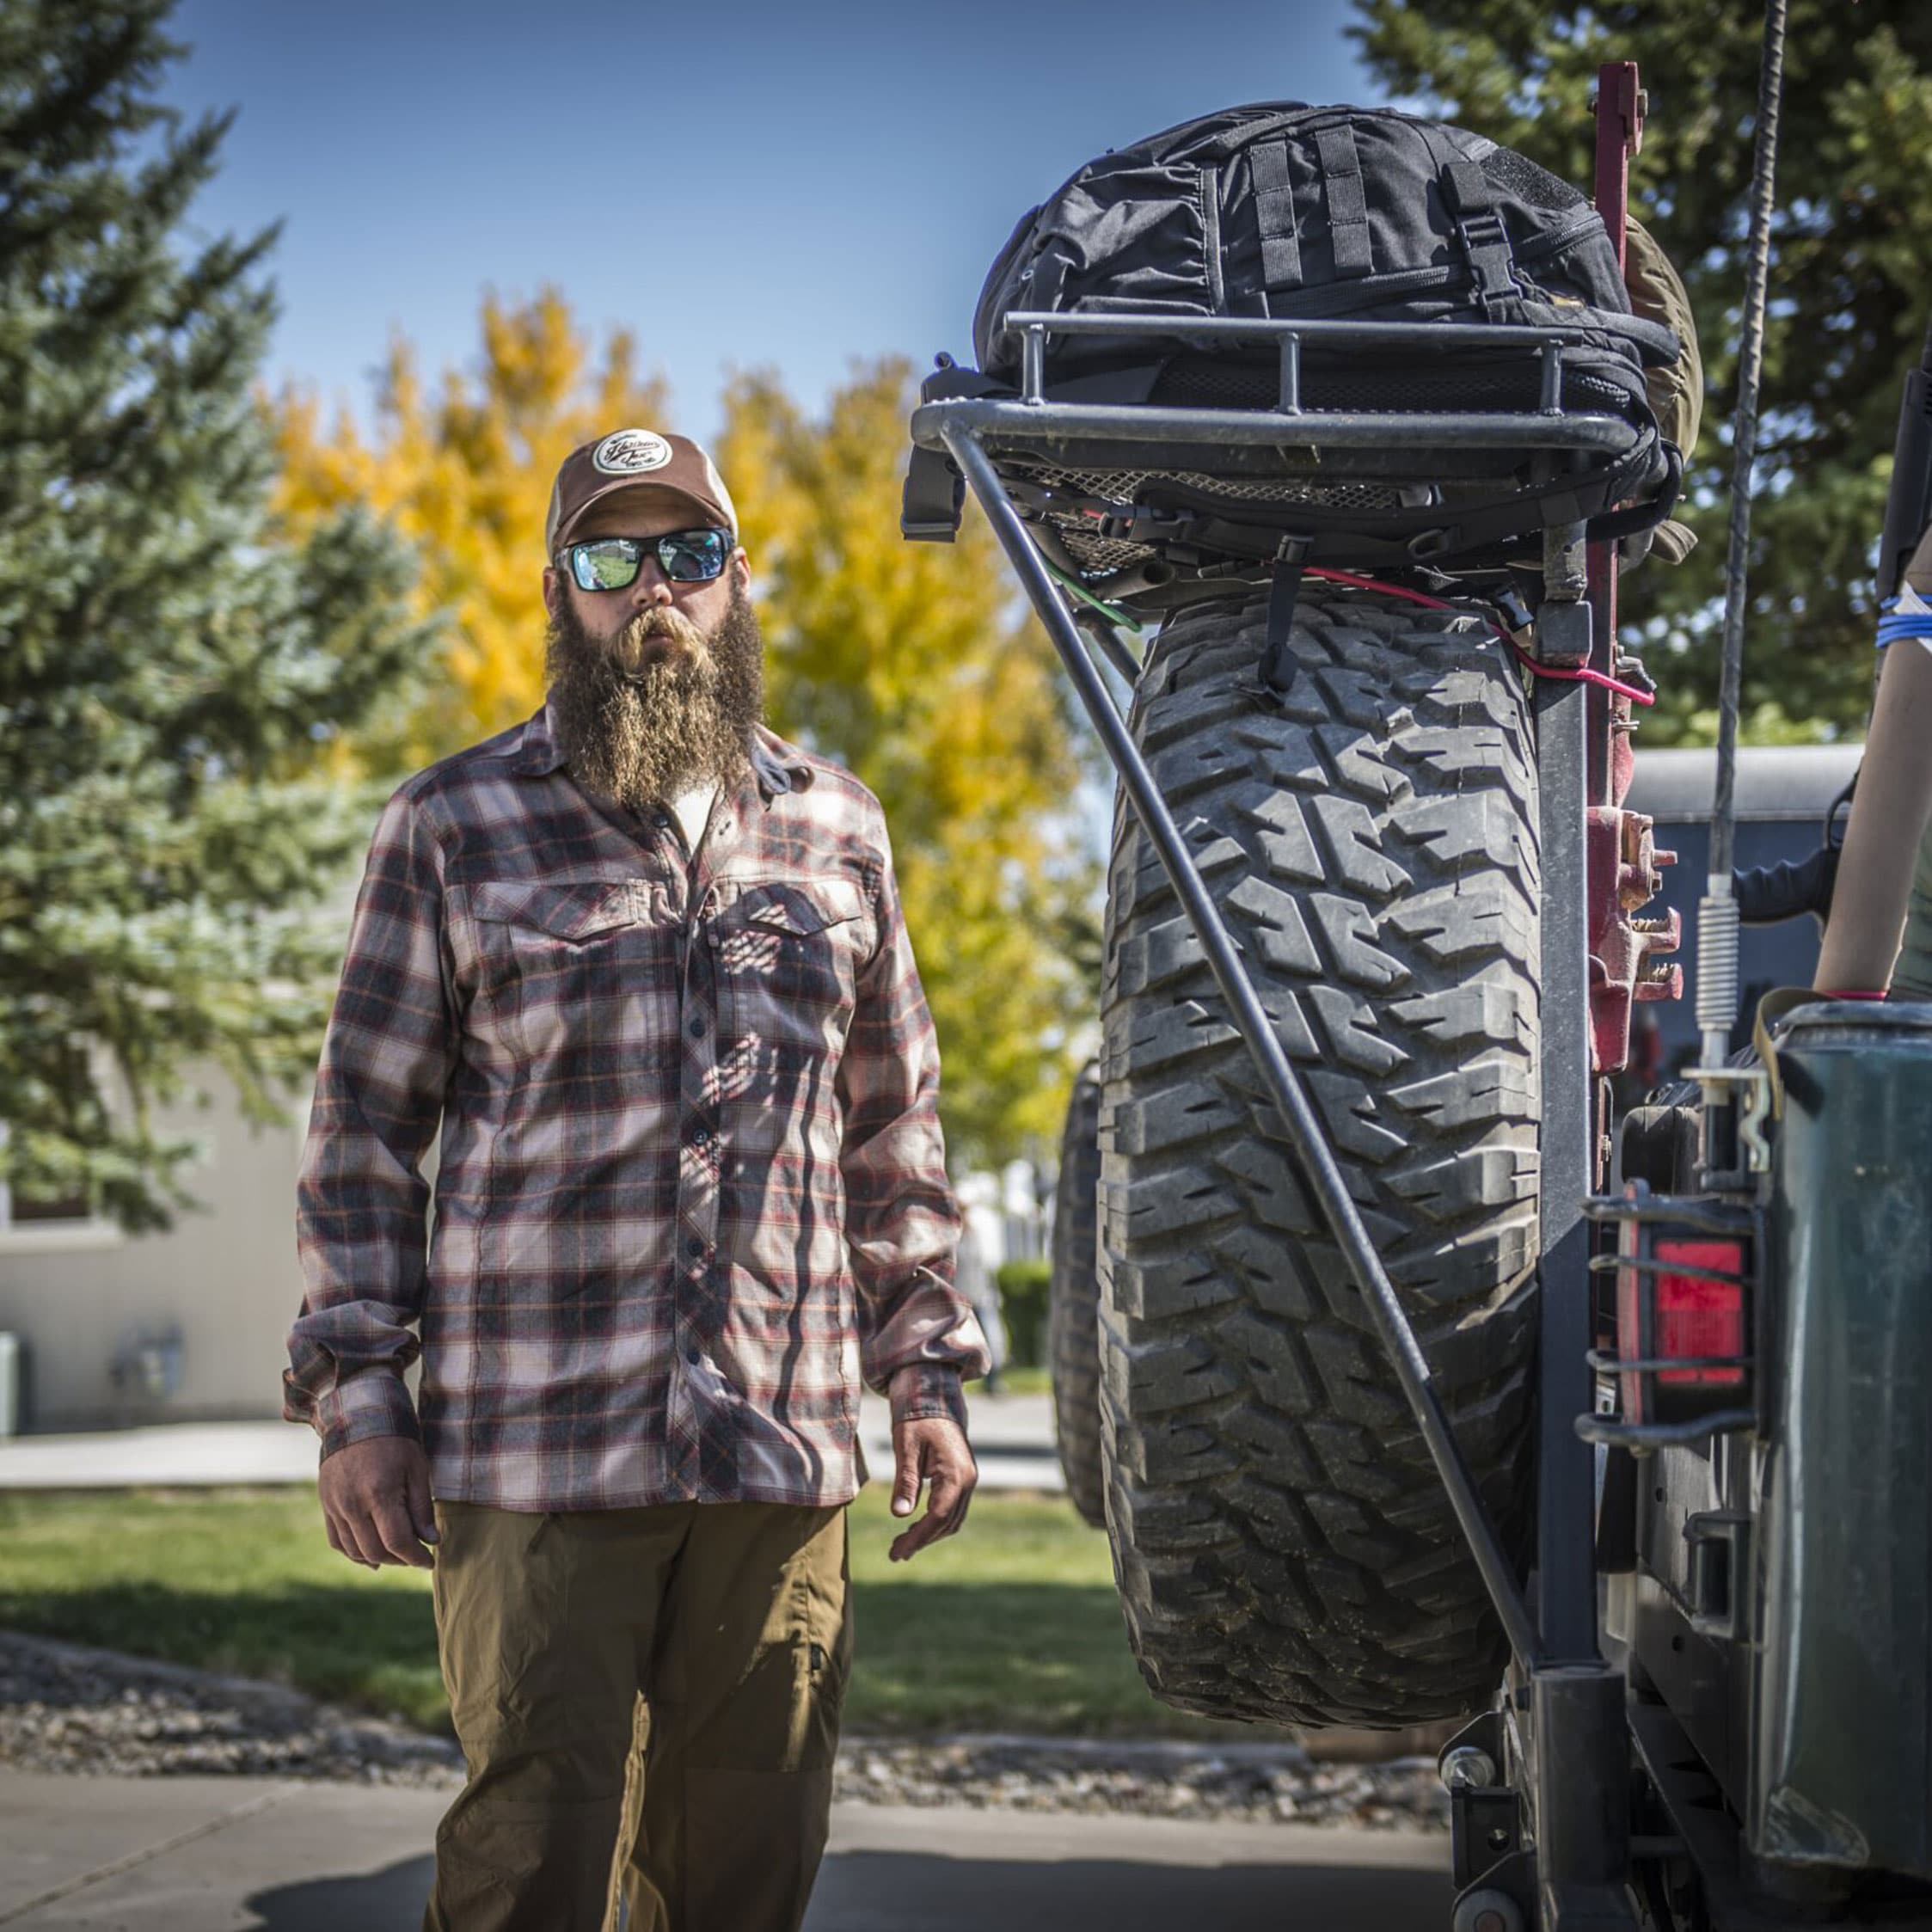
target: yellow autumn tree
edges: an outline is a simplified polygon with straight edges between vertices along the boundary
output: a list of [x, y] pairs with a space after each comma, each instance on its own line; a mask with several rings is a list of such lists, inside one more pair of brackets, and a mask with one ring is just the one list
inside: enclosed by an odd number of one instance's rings
[[419, 764], [494, 733], [532, 713], [543, 699], [543, 525], [555, 471], [572, 447], [615, 424], [663, 422], [665, 400], [661, 383], [637, 376], [635, 339], [618, 329], [594, 353], [558, 291], [547, 288], [524, 304], [484, 297], [480, 356], [474, 366], [425, 383], [408, 341], [395, 341], [378, 383], [372, 429], [365, 437], [345, 408], [326, 420], [319, 399], [303, 390], [285, 391], [274, 408], [283, 465], [278, 508], [298, 529], [353, 502], [371, 507], [418, 548], [420, 614], [443, 616], [444, 659], [417, 711], [378, 749], [381, 758]]
[[1051, 644], [1021, 605], [991, 531], [974, 509], [954, 546], [905, 543], [897, 528], [915, 378], [908, 362], [892, 358], [856, 369], [818, 418], [807, 414], [771, 376], [741, 377], [728, 387], [718, 461], [735, 494], [761, 601], [770, 718], [778, 731], [849, 766], [884, 805], [908, 923], [940, 1038], [948, 1144], [965, 1159], [992, 1162], [1056, 1145], [1070, 1077], [1070, 1040], [1095, 1003], [1091, 923], [1096, 874], [1078, 816], [1079, 738]]
[[[942, 1047], [944, 1121], [956, 1162], [984, 1162], [1052, 1152], [1065, 1106], [1071, 1040], [1092, 1011], [1097, 983], [1096, 872], [1078, 817], [1079, 744], [1049, 643], [1021, 610], [989, 530], [974, 512], [954, 547], [905, 544], [897, 525], [913, 384], [910, 365], [892, 359], [858, 368], [815, 419], [767, 375], [733, 382], [715, 455], [739, 510], [768, 647], [768, 716], [777, 732], [849, 765], [883, 800], [911, 931]], [[426, 383], [406, 341], [392, 347], [369, 432], [297, 391], [275, 406], [284, 463], [280, 508], [297, 527], [354, 501], [371, 506], [414, 542], [420, 552], [423, 613], [444, 616], [444, 656], [424, 701], [395, 735], [362, 747], [371, 763], [420, 764], [506, 727], [536, 708], [543, 697], [541, 531], [555, 469], [572, 446], [625, 422], [667, 426], [662, 385], [638, 377], [633, 339], [617, 331], [594, 353], [554, 290], [522, 306], [485, 299], [481, 355], [472, 368]]]

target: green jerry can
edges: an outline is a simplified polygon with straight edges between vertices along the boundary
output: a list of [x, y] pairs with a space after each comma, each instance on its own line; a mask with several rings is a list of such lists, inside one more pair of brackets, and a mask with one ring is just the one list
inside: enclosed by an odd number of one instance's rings
[[1747, 1833], [1751, 1851], [1774, 1863], [1932, 1876], [1932, 1003], [1803, 1004], [1788, 1014], [1775, 1052], [1784, 1095], [1773, 1144], [1763, 1345], [1769, 1428], [1760, 1472], [1760, 1548]]

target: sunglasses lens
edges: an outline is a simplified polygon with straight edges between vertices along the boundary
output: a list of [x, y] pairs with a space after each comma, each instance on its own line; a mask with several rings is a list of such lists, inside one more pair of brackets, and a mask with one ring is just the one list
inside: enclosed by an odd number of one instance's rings
[[721, 531], [709, 530], [678, 533], [659, 540], [659, 561], [668, 578], [678, 582], [692, 582], [713, 580], [721, 573], [731, 552], [728, 534]]
[[608, 591], [623, 588], [635, 581], [641, 566], [641, 546], [627, 539], [610, 539], [573, 545], [570, 553], [573, 573], [579, 587], [586, 591]]

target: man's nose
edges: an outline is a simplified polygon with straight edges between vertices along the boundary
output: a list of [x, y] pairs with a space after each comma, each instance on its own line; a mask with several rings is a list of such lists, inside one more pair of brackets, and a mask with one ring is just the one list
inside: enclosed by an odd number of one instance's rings
[[634, 603], [639, 609], [652, 605], [669, 605], [674, 601], [672, 584], [654, 555], [647, 555], [641, 565], [638, 575], [632, 586]]

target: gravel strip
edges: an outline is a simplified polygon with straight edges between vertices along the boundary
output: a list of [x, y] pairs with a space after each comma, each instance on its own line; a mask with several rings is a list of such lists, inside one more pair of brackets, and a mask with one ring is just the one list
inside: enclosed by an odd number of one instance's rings
[[0, 1762], [34, 1770], [132, 1775], [248, 1774], [419, 1785], [461, 1784], [463, 1763], [455, 1745], [402, 1724], [328, 1706], [285, 1688], [46, 1640], [0, 1632]]
[[1449, 1805], [1432, 1759], [1408, 1757], [1378, 1763], [1322, 1763], [1295, 1745], [1206, 1746], [1025, 1738], [960, 1738], [928, 1742], [848, 1739], [840, 1756], [835, 1795], [842, 1800], [913, 1806], [948, 1805], [1242, 1822], [1304, 1824], [1373, 1830], [1448, 1830]]
[[[36, 1770], [123, 1775], [248, 1774], [453, 1788], [462, 1783], [462, 1757], [453, 1744], [398, 1723], [329, 1707], [289, 1689], [0, 1631], [0, 1763]], [[1447, 1830], [1448, 1805], [1430, 1758], [1410, 1757], [1380, 1762], [1331, 1762], [1294, 1743], [1198, 1745], [998, 1735], [913, 1740], [848, 1735], [841, 1751], [834, 1795], [844, 1801], [1346, 1825], [1359, 1829]]]

